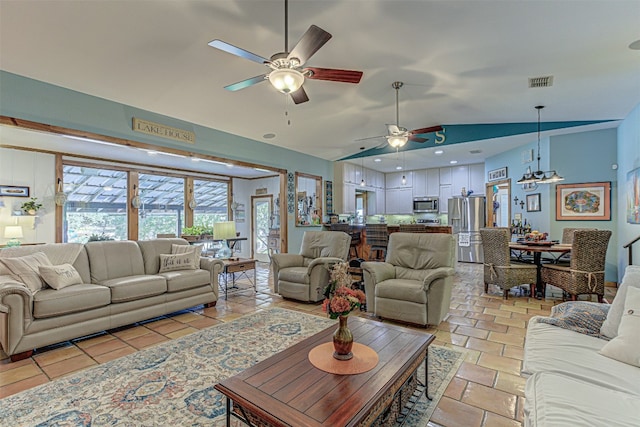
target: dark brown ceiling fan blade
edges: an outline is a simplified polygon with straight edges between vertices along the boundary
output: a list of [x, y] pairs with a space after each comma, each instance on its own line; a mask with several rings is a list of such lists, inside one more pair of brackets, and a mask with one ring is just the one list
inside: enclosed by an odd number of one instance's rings
[[223, 87], [227, 90], [232, 91], [237, 91], [261, 82], [267, 80], [268, 73], [261, 75], [257, 76]]
[[300, 61], [300, 65], [302, 65], [308, 61], [310, 57], [314, 55], [332, 36], [331, 34], [320, 28], [314, 25], [311, 25], [288, 55], [288, 59], [296, 58]]
[[423, 143], [429, 140], [427, 139], [429, 138], [424, 138], [413, 135], [410, 135], [408, 139], [410, 141], [418, 142], [419, 143]]
[[304, 89], [304, 87], [300, 87], [297, 91], [290, 93], [291, 97], [293, 100], [295, 104], [300, 104], [309, 101], [309, 99]]
[[361, 71], [334, 69], [309, 67], [304, 69], [306, 71], [310, 71], [308, 78], [313, 79], [357, 84], [359, 83], [363, 74]]
[[415, 135], [420, 134], [425, 134], [440, 131], [443, 129], [442, 126], [438, 125], [439, 126], [425, 127], [427, 128], [416, 129], [411, 131], [411, 134]]
[[271, 62], [267, 59], [262, 57], [245, 50], [232, 45], [221, 40], [216, 39], [208, 43], [208, 45], [215, 48], [240, 57], [262, 64], [267, 64]]

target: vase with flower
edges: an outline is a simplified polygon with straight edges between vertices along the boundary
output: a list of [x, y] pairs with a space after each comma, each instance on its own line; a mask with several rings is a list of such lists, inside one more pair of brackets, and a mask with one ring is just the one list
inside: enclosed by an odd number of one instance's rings
[[366, 299], [364, 291], [351, 289], [352, 279], [348, 272], [349, 264], [346, 262], [334, 264], [330, 272], [330, 283], [325, 289], [325, 299], [322, 307], [331, 319], [339, 319], [339, 327], [334, 333], [333, 338], [334, 350], [333, 357], [339, 360], [349, 360], [354, 356], [351, 351], [353, 344], [353, 336], [348, 327], [347, 321], [349, 315], [353, 310], [358, 309], [365, 303]]

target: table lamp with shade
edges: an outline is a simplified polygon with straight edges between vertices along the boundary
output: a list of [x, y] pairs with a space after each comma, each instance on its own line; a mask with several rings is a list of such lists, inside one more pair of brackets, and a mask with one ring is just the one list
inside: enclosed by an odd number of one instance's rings
[[23, 238], [23, 233], [22, 226], [16, 225], [18, 226], [6, 226], [4, 230], [4, 238], [10, 239], [6, 244], [7, 247], [13, 247], [18, 246], [22, 243], [18, 239]]
[[222, 239], [222, 246], [217, 253], [217, 257], [222, 259], [226, 259], [231, 258], [232, 252], [227, 243], [227, 239], [235, 238], [236, 234], [235, 221], [222, 221], [214, 223], [214, 239], [219, 240], [217, 239]]

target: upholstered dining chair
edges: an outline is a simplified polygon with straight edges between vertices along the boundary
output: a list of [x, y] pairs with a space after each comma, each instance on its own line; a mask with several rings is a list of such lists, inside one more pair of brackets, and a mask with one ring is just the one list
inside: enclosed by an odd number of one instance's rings
[[288, 253], [272, 254], [271, 263], [274, 285], [274, 291], [284, 297], [306, 302], [317, 302], [324, 298], [324, 290], [329, 283], [330, 271], [334, 264], [347, 261], [351, 237], [346, 233], [338, 231], [305, 231], [299, 254]]
[[573, 240], [569, 265], [549, 264], [542, 266], [541, 273], [543, 282], [558, 287], [571, 296], [571, 300], [576, 300], [578, 295], [584, 294], [597, 295], [598, 301], [602, 302], [604, 294], [604, 284], [606, 256], [607, 249], [611, 234], [610, 230], [581, 229], [573, 231]]
[[448, 313], [453, 285], [456, 246], [453, 234], [435, 233], [409, 233], [397, 232], [389, 235], [388, 250], [385, 262], [365, 262], [361, 265], [364, 275], [367, 310], [379, 317], [423, 326], [430, 325], [438, 325]]
[[370, 246], [369, 259], [384, 260], [386, 256], [389, 236], [388, 229], [386, 224], [365, 224], [366, 238], [366, 244]]
[[510, 229], [505, 227], [497, 227], [495, 228], [481, 228], [480, 231], [482, 242], [484, 257], [484, 292], [488, 293], [489, 284], [493, 284], [499, 287], [503, 292], [503, 297], [507, 300], [509, 291], [511, 288], [525, 284], [530, 284], [531, 295], [535, 295], [535, 286], [537, 279], [537, 266], [529, 263], [518, 263], [511, 260], [510, 255], [509, 242], [511, 235]]
[[401, 232], [418, 233], [423, 233], [427, 232], [426, 227], [426, 225], [422, 224], [400, 224], [399, 227], [399, 231]]

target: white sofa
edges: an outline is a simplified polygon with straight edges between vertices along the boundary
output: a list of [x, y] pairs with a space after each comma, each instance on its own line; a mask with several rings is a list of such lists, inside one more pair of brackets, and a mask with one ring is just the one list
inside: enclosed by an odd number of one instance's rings
[[[599, 353], [609, 340], [576, 332], [543, 322], [541, 315], [530, 319], [526, 337], [522, 374], [527, 377], [525, 389], [525, 426], [549, 427], [572, 426], [640, 426], [640, 367], [618, 361]], [[618, 331], [614, 312], [622, 313], [627, 286], [640, 288], [640, 266], [631, 266], [627, 269], [614, 303], [610, 307], [605, 324], [600, 330], [601, 335], [607, 326], [610, 330]]]
[[[198, 260], [187, 256], [190, 268], [161, 268], [161, 258], [167, 263], [174, 245], [184, 248], [188, 241], [178, 238], [166, 238], [144, 241], [116, 241], [90, 242], [84, 245], [77, 243], [57, 243], [0, 249], [0, 343], [4, 351], [14, 361], [29, 357], [33, 349], [159, 316], [202, 304], [215, 305], [218, 298], [218, 275], [223, 269], [223, 261], [203, 257]], [[79, 276], [74, 284], [58, 289], [47, 286], [33, 290], [5, 265], [7, 258], [24, 259], [42, 252], [53, 266], [71, 265]]]

